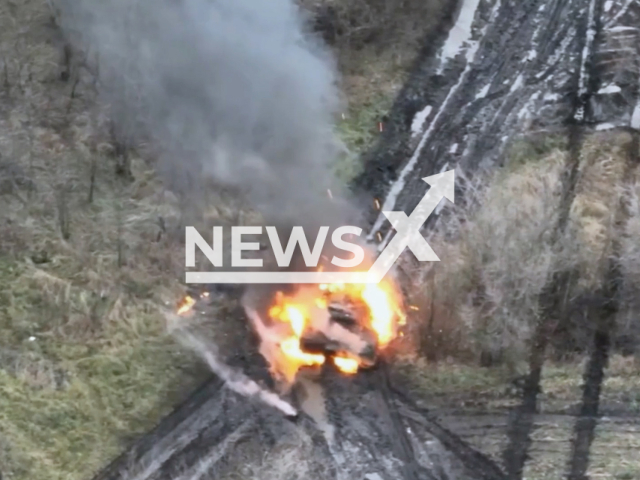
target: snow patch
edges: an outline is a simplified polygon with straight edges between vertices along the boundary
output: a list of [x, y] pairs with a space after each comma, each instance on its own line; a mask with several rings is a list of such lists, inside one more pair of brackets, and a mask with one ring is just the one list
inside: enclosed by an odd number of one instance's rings
[[595, 4], [596, 0], [590, 0], [588, 16], [588, 27], [585, 44], [583, 48], [581, 62], [579, 81], [579, 89], [578, 93], [580, 97], [587, 93], [588, 76], [587, 67], [587, 63], [591, 54], [596, 34]]
[[419, 133], [422, 129], [425, 121], [430, 114], [432, 110], [432, 106], [429, 105], [415, 115], [411, 125], [412, 137]]
[[[432, 134], [440, 116], [445, 112], [451, 99], [463, 83], [468, 73], [471, 69], [471, 61], [475, 55], [479, 47], [479, 42], [473, 42], [466, 54], [468, 62], [464, 70], [461, 74], [457, 82], [449, 91], [441, 106], [423, 135], [411, 158], [399, 174], [397, 180], [393, 183], [381, 208], [380, 213], [367, 238], [368, 242], [374, 239], [375, 234], [381, 227], [387, 218], [382, 212], [394, 210], [398, 197], [404, 188], [408, 176], [416, 166], [422, 150]], [[379, 245], [386, 245], [387, 238]]]
[[458, 143], [454, 143], [450, 148], [449, 152], [450, 154], [454, 154], [457, 153], [458, 148], [459, 144]]
[[608, 12], [610, 11], [613, 4], [613, 0], [607, 0], [604, 5], [604, 12]]
[[601, 88], [597, 93], [600, 94], [612, 94], [621, 92], [621, 88], [615, 84], [611, 84]]
[[607, 28], [610, 27], [616, 23], [620, 18], [626, 14], [628, 10], [632, 3], [633, 3], [638, 0], [626, 0], [625, 4], [622, 7], [616, 14], [606, 25]]
[[[386, 220], [386, 216], [381, 212], [386, 211], [393, 211], [398, 197], [402, 191], [407, 181], [407, 177], [415, 168], [421, 153], [428, 140], [433, 132], [439, 118], [446, 110], [449, 103], [463, 83], [472, 67], [471, 64], [479, 48], [479, 41], [471, 42], [466, 53], [467, 63], [457, 82], [449, 91], [443, 102], [420, 141], [412, 156], [400, 173], [396, 181], [392, 183], [379, 215], [366, 239], [370, 242]], [[481, 33], [481, 37], [485, 34], [488, 27], [494, 20], [501, 5], [501, 0], [497, 0], [493, 8], [490, 20]], [[467, 11], [471, 11], [468, 5], [474, 5], [473, 13], [470, 21], [471, 23], [480, 0], [464, 0], [467, 7]], [[465, 149], [465, 155], [468, 150], [468, 144]], [[460, 16], [457, 23], [461, 21]], [[385, 246], [388, 239], [385, 239]]]
[[607, 29], [608, 32], [613, 33], [618, 33], [632, 31], [637, 31], [638, 29], [637, 27], [623, 26], [617, 26]]
[[612, 129], [616, 127], [614, 124], [610, 123], [601, 123], [596, 126], [596, 131], [603, 131]]
[[519, 74], [517, 78], [515, 80], [510, 89], [510, 93], [512, 93], [521, 88], [524, 82], [523, 81], [524, 79], [522, 74]]
[[[561, 44], [559, 48], [544, 64], [550, 67], [556, 65], [558, 62], [560, 57], [567, 52], [569, 44], [573, 41], [575, 30], [572, 28], [568, 34], [562, 40]], [[546, 75], [547, 75], [547, 71], [543, 68], [540, 72], [535, 75], [535, 79], [540, 79]], [[549, 77], [548, 81], [549, 80], [554, 77]]]
[[638, 130], [640, 130], [640, 103], [638, 104], [637, 104], [633, 112], [630, 123], [631, 128]]
[[439, 55], [440, 64], [436, 73], [441, 74], [446, 61], [455, 57], [460, 51], [464, 44], [468, 41], [471, 36], [472, 25], [480, 0], [463, 0], [463, 4], [456, 22], [449, 32], [447, 39]]
[[546, 92], [543, 98], [544, 101], [556, 101], [560, 99], [561, 97], [558, 93], [554, 93]]
[[491, 83], [489, 83], [479, 91], [477, 95], [475, 97], [476, 100], [481, 99], [486, 97], [490, 89], [491, 85]]
[[522, 120], [526, 118], [530, 118], [531, 114], [531, 109], [535, 102], [540, 96], [540, 92], [535, 92], [528, 100], [517, 114], [517, 119]]

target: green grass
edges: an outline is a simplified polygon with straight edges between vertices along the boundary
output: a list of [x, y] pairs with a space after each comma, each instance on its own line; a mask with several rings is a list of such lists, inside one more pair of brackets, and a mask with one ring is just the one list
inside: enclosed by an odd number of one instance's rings
[[[0, 288], [4, 293], [0, 301], [0, 354], [4, 353], [0, 371], [0, 431], [6, 442], [2, 474], [8, 479], [53, 480], [86, 478], [120, 452], [127, 441], [151, 427], [171, 406], [180, 390], [195, 382], [186, 370], [193, 366], [194, 360], [184, 356], [177, 345], [165, 332], [164, 322], [157, 308], [133, 296], [121, 301], [128, 314], [119, 319], [105, 322], [102, 331], [89, 335], [81, 331], [75, 335], [59, 332], [51, 328], [52, 314], [64, 307], [59, 296], [53, 297], [42, 288], [34, 288], [33, 271], [22, 263], [5, 258], [0, 261]], [[81, 308], [80, 299], [93, 293], [81, 287], [71, 286], [66, 296], [70, 308]]]
[[339, 179], [348, 182], [362, 172], [363, 166], [361, 155], [373, 147], [379, 135], [379, 123], [384, 115], [390, 110], [394, 97], [390, 94], [378, 94], [349, 109], [337, 125], [337, 132], [349, 151], [337, 159], [334, 168]]
[[542, 134], [515, 139], [509, 146], [505, 155], [508, 160], [506, 166], [510, 169], [517, 169], [520, 165], [529, 164], [543, 160], [554, 150], [567, 151], [568, 147], [568, 139], [566, 135], [558, 134]]

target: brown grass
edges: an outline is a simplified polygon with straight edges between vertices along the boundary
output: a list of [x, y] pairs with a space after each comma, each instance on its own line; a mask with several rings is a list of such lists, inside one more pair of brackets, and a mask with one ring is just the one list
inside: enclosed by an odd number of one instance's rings
[[[640, 321], [638, 315], [640, 308], [640, 244], [638, 240], [640, 236], [640, 166], [637, 166], [631, 173], [627, 183], [626, 196], [627, 201], [626, 206], [627, 214], [620, 239], [621, 249], [621, 267], [623, 276], [625, 280], [621, 294], [621, 310], [618, 321], [618, 327], [620, 334], [627, 337], [627, 341], [636, 345], [640, 345]], [[637, 355], [639, 349], [635, 349]]]
[[[477, 366], [448, 363], [433, 364], [411, 361], [395, 366], [410, 379], [416, 395], [443, 424], [479, 450], [489, 455], [499, 464], [502, 460], [502, 453], [507, 441], [505, 428], [510, 408], [520, 403], [520, 393], [513, 387], [508, 370], [504, 368], [481, 368]], [[600, 401], [600, 409], [608, 413], [599, 421], [591, 451], [589, 473], [592, 478], [605, 478], [636, 479], [640, 473], [640, 456], [636, 447], [640, 441], [640, 427], [634, 418], [640, 408], [640, 371], [633, 359], [615, 355], [609, 361]], [[582, 377], [586, 359], [579, 357], [562, 363], [548, 362], [543, 371], [538, 415], [535, 420], [536, 429], [534, 433], [530, 459], [525, 466], [525, 477], [534, 480], [548, 480], [560, 478], [567, 468], [575, 419], [574, 413], [581, 400]]]
[[[437, 351], [440, 357], [452, 354], [462, 358], [504, 363], [517, 370], [524, 366], [522, 352], [527, 351], [533, 328], [539, 316], [539, 297], [553, 273], [563, 268], [571, 271], [575, 280], [569, 303], [588, 297], [600, 288], [605, 277], [607, 261], [612, 255], [613, 237], [622, 233], [614, 224], [623, 197], [627, 196], [631, 204], [624, 228], [633, 230], [638, 220], [634, 192], [625, 186], [630, 134], [624, 133], [593, 134], [587, 138], [581, 151], [579, 179], [567, 230], [555, 243], [552, 232], [556, 228], [561, 185], [560, 176], [566, 167], [567, 152], [562, 141], [550, 141], [546, 151], [516, 144], [509, 155], [510, 160], [501, 171], [476, 179], [476, 185], [488, 185], [481, 188], [471, 186], [468, 195], [472, 206], [445, 219], [431, 240], [442, 261], [422, 271], [423, 281], [416, 296], [430, 299], [423, 319], [426, 350]], [[626, 289], [633, 289], [640, 270], [634, 260], [638, 255], [626, 232], [622, 256]], [[529, 161], [523, 161], [522, 152], [529, 156]], [[639, 311], [634, 306], [633, 316]]]
[[[206, 200], [203, 211], [184, 210], [182, 202], [159, 184], [144, 148], [131, 154], [131, 179], [116, 174], [116, 152], [104, 109], [97, 102], [93, 75], [85, 69], [77, 51], [66, 69], [62, 37], [54, 27], [46, 0], [0, 3], [0, 202], [0, 398], [0, 462], [3, 478], [10, 480], [71, 480], [87, 478], [121, 450], [127, 442], [153, 425], [203, 374], [198, 360], [184, 351], [168, 336], [162, 311], [183, 295], [180, 232], [185, 222], [205, 225], [252, 220], [235, 198], [218, 189]], [[416, 44], [411, 42], [390, 48], [379, 40], [365, 41], [359, 35], [388, 25], [358, 15], [367, 6], [356, 0], [352, 5], [341, 3], [340, 22], [359, 22], [338, 44], [350, 106], [339, 128], [353, 155], [371, 145], [377, 124], [402, 80], [403, 70]], [[267, 463], [282, 463], [282, 469], [290, 469], [298, 456], [286, 449], [246, 473], [261, 478], [267, 474]], [[393, 3], [387, 3], [397, 15], [407, 15]], [[395, 26], [394, 35], [411, 37]], [[343, 165], [348, 179], [354, 167]]]
[[[3, 478], [10, 480], [85, 479], [121, 450], [125, 443], [154, 424], [199, 377], [198, 361], [181, 350], [166, 332], [162, 310], [183, 295], [181, 258], [183, 253], [178, 234], [185, 220], [180, 200], [162, 188], [145, 158], [133, 154], [131, 181], [115, 175], [114, 146], [106, 132], [103, 112], [94, 102], [92, 79], [76, 64], [69, 82], [60, 82], [58, 36], [48, 25], [50, 12], [44, 0], [0, 3], [0, 246], [0, 462]], [[439, 354], [477, 357], [485, 351], [514, 369], [538, 313], [535, 299], [554, 268], [569, 261], [581, 272], [586, 292], [601, 281], [602, 261], [608, 254], [616, 199], [624, 189], [629, 204], [621, 242], [625, 283], [623, 327], [637, 333], [640, 263], [640, 184], [637, 179], [621, 189], [620, 157], [629, 138], [609, 133], [588, 140], [583, 153], [581, 182], [572, 211], [570, 234], [573, 250], [550, 244], [549, 235], [557, 214], [558, 179], [567, 155], [562, 140], [533, 148], [525, 141], [511, 152], [512, 162], [502, 171], [490, 176], [487, 189], [478, 189], [475, 207], [449, 220], [452, 226], [431, 242], [443, 261], [437, 268], [426, 272], [416, 296], [429, 340]], [[374, 137], [376, 124], [402, 82], [404, 71], [422, 35], [438, 23], [444, 2], [325, 1], [338, 10], [342, 38], [337, 39], [351, 107], [342, 126], [343, 137], [355, 153], [367, 148]], [[481, 378], [464, 366], [451, 366], [430, 384], [461, 396], [473, 376], [472, 392], [485, 392], [508, 377], [501, 370], [485, 371]], [[234, 199], [220, 194], [209, 199], [206, 210], [195, 215], [204, 223], [238, 221], [239, 208]], [[245, 475], [265, 479], [267, 464], [280, 462], [284, 471], [292, 468], [299, 453], [287, 445]], [[628, 374], [608, 378], [623, 384]], [[434, 21], [417, 24], [424, 13]]]
[[[177, 234], [182, 221], [179, 200], [163, 188], [146, 162], [133, 155], [131, 182], [116, 175], [113, 147], [104, 129], [100, 110], [93, 104], [94, 92], [87, 72], [77, 71], [79, 81], [61, 82], [56, 32], [49, 27], [49, 9], [44, 1], [31, 0], [17, 4], [4, 2], [0, 6], [0, 64], [3, 71], [2, 104], [10, 107], [0, 110], [0, 203], [0, 376], [0, 461], [3, 479], [85, 479], [121, 450], [126, 442], [152, 426], [202, 375], [195, 358], [185, 354], [167, 334], [161, 310], [183, 295], [181, 262], [183, 251]], [[226, 211], [221, 202], [214, 212], [218, 218]]]
[[348, 150], [337, 163], [338, 175], [347, 182], [358, 174], [362, 167], [358, 156], [372, 146], [378, 133], [378, 124], [390, 108], [395, 97], [407, 78], [408, 70], [422, 46], [423, 39], [441, 24], [448, 4], [443, 0], [297, 0], [300, 5], [315, 19], [315, 26], [333, 48], [342, 75], [341, 88], [345, 95], [347, 107], [337, 126]]

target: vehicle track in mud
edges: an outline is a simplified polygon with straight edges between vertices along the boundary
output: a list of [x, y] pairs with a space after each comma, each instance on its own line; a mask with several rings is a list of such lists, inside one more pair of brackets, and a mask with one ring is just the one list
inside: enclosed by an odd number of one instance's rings
[[[631, 130], [636, 152], [629, 152], [629, 167], [638, 163], [638, 130], [640, 126], [638, 55], [640, 51], [637, 26], [640, 19], [640, 6], [636, 0], [594, 0], [588, 1], [556, 0], [549, 2], [486, 2], [479, 5], [470, 42], [440, 73], [432, 65], [423, 79], [422, 89], [436, 88], [417, 107], [429, 113], [421, 129], [411, 132], [408, 122], [402, 123], [400, 100], [391, 115], [392, 124], [371, 154], [366, 171], [355, 183], [356, 188], [363, 188], [384, 201], [382, 210], [403, 210], [409, 215], [426, 188], [421, 178], [448, 169], [456, 168], [460, 184], [478, 172], [501, 164], [505, 147], [520, 136], [535, 133], [556, 133], [568, 138], [568, 161], [563, 177], [563, 198], [556, 236], [564, 230], [574, 194], [583, 139], [592, 132], [617, 128]], [[530, 373], [525, 384], [520, 406], [511, 410], [503, 432], [502, 455], [508, 478], [521, 479], [531, 451], [541, 450], [535, 433], [546, 420], [537, 414], [539, 385], [551, 323], [563, 320], [563, 295], [569, 280], [568, 272], [561, 272], [550, 281], [541, 298], [544, 319], [536, 332], [530, 363]], [[616, 305], [616, 265], [611, 265], [609, 278], [598, 313], [601, 319], [594, 333], [591, 358], [585, 371], [583, 397], [576, 416], [564, 424], [566, 454], [563, 469], [573, 480], [586, 478], [591, 447], [598, 426], [600, 392], [611, 342], [610, 332]], [[378, 211], [370, 211], [370, 241], [377, 237], [381, 250], [392, 235], [385, 217]], [[453, 419], [451, 429], [464, 436], [464, 423]], [[436, 220], [437, 212], [427, 224], [427, 229]], [[483, 423], [481, 414], [472, 424]]]
[[[498, 0], [492, 1], [480, 1], [470, 40], [455, 58], [447, 61], [442, 72], [437, 73], [439, 61], [437, 55], [418, 59], [413, 76], [401, 92], [389, 116], [388, 126], [382, 134], [377, 147], [368, 155], [365, 172], [354, 182], [354, 187], [384, 200], [384, 209], [411, 212], [426, 187], [421, 178], [455, 166], [459, 173], [470, 177], [477, 170], [499, 164], [506, 146], [525, 132], [566, 132], [567, 124], [574, 114], [583, 48], [587, 33], [589, 2], [575, 0], [564, 0], [515, 2]], [[609, 114], [628, 124], [630, 113], [620, 111], [636, 102], [637, 82], [628, 80], [620, 87], [627, 103]], [[387, 233], [386, 219], [377, 211], [369, 209], [370, 233]], [[411, 127], [414, 118], [407, 118], [408, 104], [412, 104], [411, 112], [420, 112], [430, 107], [421, 129], [412, 132]], [[625, 6], [619, 1], [601, 16], [604, 26]], [[637, 13], [635, 8], [627, 7], [627, 13], [616, 22], [626, 22]], [[596, 115], [592, 120], [601, 123], [611, 121], [605, 115]], [[607, 76], [599, 71], [598, 79]]]

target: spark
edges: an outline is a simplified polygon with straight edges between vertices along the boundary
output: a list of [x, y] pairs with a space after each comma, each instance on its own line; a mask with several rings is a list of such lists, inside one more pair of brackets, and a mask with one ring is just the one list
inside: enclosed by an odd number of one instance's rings
[[180, 315], [190, 312], [194, 304], [195, 304], [195, 300], [190, 296], [186, 296], [180, 303], [178, 307], [177, 313]]

